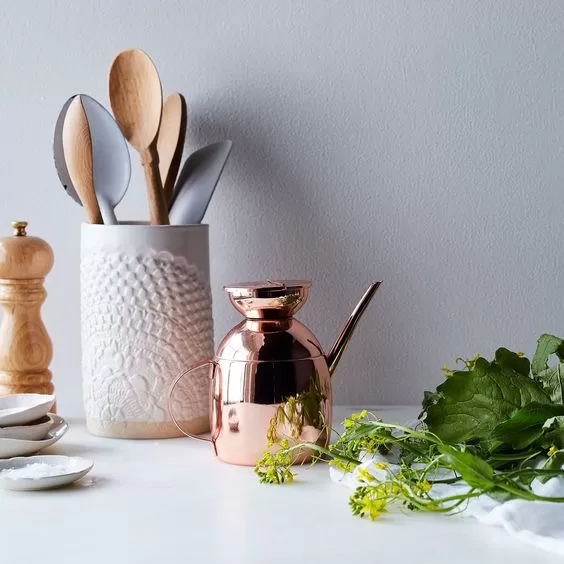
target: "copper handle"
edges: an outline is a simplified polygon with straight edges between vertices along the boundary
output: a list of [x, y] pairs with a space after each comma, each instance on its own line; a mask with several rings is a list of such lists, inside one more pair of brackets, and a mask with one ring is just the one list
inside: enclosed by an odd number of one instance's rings
[[192, 366], [175, 379], [170, 388], [168, 396], [168, 410], [172, 420], [175, 425], [181, 433], [188, 437], [195, 439], [212, 443], [216, 456], [217, 454], [217, 450], [215, 442], [216, 441], [218, 432], [213, 433], [211, 438], [207, 438], [187, 432], [180, 425], [174, 415], [172, 407], [172, 394], [179, 381], [193, 371], [208, 365], [215, 367], [217, 364], [215, 360], [205, 360], [207, 361], [202, 361]]

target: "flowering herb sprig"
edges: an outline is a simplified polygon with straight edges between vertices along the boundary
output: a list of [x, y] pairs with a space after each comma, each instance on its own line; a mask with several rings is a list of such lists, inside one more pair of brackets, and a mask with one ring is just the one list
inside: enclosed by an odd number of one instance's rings
[[[315, 444], [283, 440], [275, 454], [265, 455], [256, 470], [263, 482], [280, 484], [294, 480], [291, 464], [300, 450], [308, 448], [342, 472], [354, 472], [359, 485], [349, 499], [352, 514], [374, 520], [385, 513], [391, 504], [410, 510], [453, 514], [463, 510], [472, 498], [485, 494], [500, 499], [516, 499], [564, 502], [564, 498], [540, 496], [533, 491], [532, 484], [535, 479], [543, 481], [564, 475], [564, 340], [544, 334], [539, 340], [532, 363], [521, 354], [499, 348], [492, 362], [479, 356], [463, 361], [464, 370], [456, 371], [445, 367], [446, 379], [434, 392], [425, 392], [421, 420], [415, 428], [387, 423], [365, 410], [350, 415], [343, 421], [343, 431], [334, 443], [326, 447]], [[441, 495], [439, 484], [460, 484], [447, 496]], [[551, 355], [557, 355], [559, 363], [549, 366], [548, 360]], [[460, 403], [459, 397], [471, 398]]]
[[259, 477], [260, 483], [275, 484], [289, 483], [294, 480], [295, 474], [291, 468], [293, 456], [289, 449], [288, 439], [284, 439], [276, 446], [271, 443], [261, 458], [256, 465], [254, 471]]

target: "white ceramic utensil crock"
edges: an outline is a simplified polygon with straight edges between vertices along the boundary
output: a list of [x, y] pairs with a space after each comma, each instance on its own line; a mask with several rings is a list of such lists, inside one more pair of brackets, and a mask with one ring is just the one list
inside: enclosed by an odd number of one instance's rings
[[[120, 438], [160, 438], [175, 437], [181, 434], [170, 418], [167, 408], [168, 391], [173, 380], [189, 366], [213, 354], [213, 329], [209, 275], [209, 246], [207, 225], [164, 226], [130, 223], [118, 225], [83, 224], [81, 252], [81, 299], [83, 391], [88, 429], [92, 434]], [[203, 433], [209, 429], [209, 379], [203, 371], [187, 381], [176, 397], [175, 411], [193, 432]]]

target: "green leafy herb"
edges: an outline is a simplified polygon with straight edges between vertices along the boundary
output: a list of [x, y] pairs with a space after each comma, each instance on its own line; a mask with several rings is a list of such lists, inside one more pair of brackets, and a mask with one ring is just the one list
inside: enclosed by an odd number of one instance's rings
[[533, 357], [531, 365], [532, 374], [535, 375], [548, 368], [548, 360], [553, 354], [557, 355], [560, 361], [564, 360], [564, 341], [561, 339], [552, 335], [544, 334], [539, 337], [537, 344], [537, 348]]
[[[385, 423], [366, 411], [350, 415], [343, 423], [343, 431], [329, 448], [311, 443], [300, 443], [295, 432], [291, 432], [292, 445], [287, 438], [280, 440], [276, 432], [279, 419], [294, 423], [299, 431], [302, 417], [312, 419], [323, 396], [289, 398], [283, 405], [269, 432], [269, 448], [255, 469], [261, 482], [279, 484], [293, 481], [292, 463], [301, 449], [307, 448], [316, 453], [316, 461], [323, 457], [343, 472], [354, 471], [361, 484], [350, 497], [349, 504], [353, 515], [375, 519], [385, 513], [389, 504], [397, 504], [411, 510], [446, 513], [460, 512], [473, 497], [488, 495], [501, 500], [516, 499], [564, 502], [564, 498], [545, 497], [535, 494], [531, 487], [534, 478], [543, 481], [564, 475], [564, 340], [550, 335], [541, 335], [532, 363], [521, 354], [500, 347], [491, 362], [478, 355], [469, 360], [457, 359], [463, 363], [463, 370], [442, 369], [446, 379], [434, 392], [425, 392], [420, 422], [416, 429]], [[371, 462], [371, 472], [360, 465], [366, 455], [382, 455], [395, 462]], [[446, 483], [462, 485], [447, 497], [438, 495], [433, 486]], [[551, 367], [548, 362], [553, 356], [556, 363]]]
[[292, 455], [289, 449], [289, 442], [286, 440], [282, 440], [275, 451], [276, 452], [272, 452], [272, 447], [268, 450], [264, 452], [262, 457], [258, 462], [254, 470], [259, 477], [260, 483], [277, 484], [292, 482], [295, 476], [291, 469], [292, 459]]
[[494, 475], [494, 469], [484, 460], [478, 456], [466, 451], [462, 451], [452, 446], [446, 445], [440, 445], [439, 450], [444, 456], [445, 462], [458, 472], [458, 474], [467, 484], [473, 488], [478, 488], [484, 491], [492, 490], [495, 486]]
[[[543, 334], [538, 340], [537, 349], [532, 362], [532, 374], [534, 379], [540, 383], [552, 402], [564, 404], [564, 362], [564, 341], [552, 335]], [[554, 366], [549, 366], [548, 361], [552, 355], [556, 355], [559, 362]]]
[[[559, 450], [554, 447], [551, 447], [548, 452], [548, 459], [542, 467], [545, 470], [559, 471], [564, 465], [564, 450]], [[551, 475], [546, 475], [539, 478], [542, 482], [547, 481]]]
[[547, 430], [551, 429], [545, 425], [551, 418], [564, 415], [564, 405], [560, 404], [546, 404], [530, 403], [523, 408], [513, 413], [510, 418], [496, 426], [490, 434], [490, 438], [503, 444], [508, 444], [514, 449], [525, 449], [540, 439]]
[[505, 349], [498, 349], [494, 362], [489, 362], [481, 357], [477, 358], [472, 368], [465, 371], [457, 371], [442, 384], [438, 386], [434, 401], [424, 403], [425, 421], [429, 429], [447, 442], [469, 442], [487, 437], [497, 425], [505, 421], [517, 410], [532, 402], [551, 403], [549, 398], [538, 383], [523, 373], [529, 365], [529, 361]]

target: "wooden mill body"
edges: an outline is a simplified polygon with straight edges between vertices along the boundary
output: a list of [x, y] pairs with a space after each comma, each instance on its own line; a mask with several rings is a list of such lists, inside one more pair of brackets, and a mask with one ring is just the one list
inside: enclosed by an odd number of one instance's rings
[[52, 343], [40, 316], [40, 309], [46, 297], [46, 292], [43, 285], [45, 276], [53, 267], [53, 253], [51, 247], [40, 238], [27, 236], [25, 229], [28, 222], [13, 222], [14, 236], [0, 239], [0, 304], [3, 310], [3, 316], [0, 328], [0, 395], [19, 393], [32, 393], [53, 394], [52, 373], [48, 368], [52, 358]]

